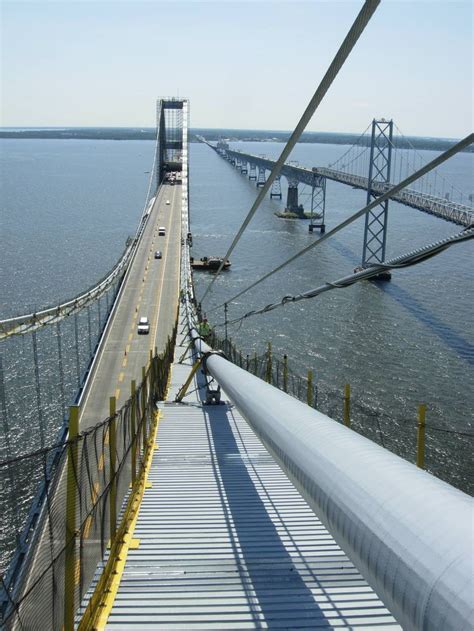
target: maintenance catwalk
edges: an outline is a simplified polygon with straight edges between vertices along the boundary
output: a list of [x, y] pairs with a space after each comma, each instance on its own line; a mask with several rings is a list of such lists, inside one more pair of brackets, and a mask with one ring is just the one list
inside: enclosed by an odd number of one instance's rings
[[203, 376], [200, 372], [181, 404], [173, 402], [190, 371], [193, 357], [177, 362], [186, 353], [187, 341], [181, 333], [177, 341], [168, 400], [163, 406], [148, 480], [119, 587], [105, 628], [112, 630], [191, 629], [308, 629], [323, 628], [400, 629], [394, 619], [285, 475], [237, 411], [224, 395], [222, 405], [204, 405]]

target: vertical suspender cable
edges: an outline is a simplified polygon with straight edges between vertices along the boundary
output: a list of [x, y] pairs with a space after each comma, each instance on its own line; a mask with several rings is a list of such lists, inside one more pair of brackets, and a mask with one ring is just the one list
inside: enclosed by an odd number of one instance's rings
[[[8, 454], [11, 454], [10, 431], [8, 420], [8, 412], [6, 398], [6, 394], [2, 356], [0, 354], [0, 412], [2, 420], [2, 426], [4, 438], [4, 442]], [[17, 530], [22, 526], [19, 521], [18, 502], [15, 492], [16, 486], [13, 464], [9, 464], [8, 467], [9, 487], [10, 493], [10, 503], [14, 513], [16, 522]]]
[[101, 298], [99, 297], [97, 301], [98, 309], [98, 337], [99, 339], [101, 334], [102, 328], [102, 324], [101, 319], [102, 321], [101, 314]]
[[65, 387], [64, 384], [64, 372], [62, 354], [62, 347], [61, 330], [60, 319], [56, 323], [56, 331], [58, 354], [59, 382], [62, 411], [62, 418], [64, 419], [66, 415]]
[[91, 318], [90, 305], [88, 305], [87, 308], [87, 319], [88, 333], [89, 353], [89, 357], [92, 357], [92, 339], [91, 322]]
[[11, 454], [10, 445], [10, 430], [8, 420], [8, 414], [6, 398], [6, 392], [4, 378], [3, 361], [0, 353], [0, 411], [2, 419], [2, 426], [4, 438], [8, 453]]
[[36, 394], [37, 414], [40, 437], [40, 445], [43, 449], [45, 445], [45, 433], [44, 420], [41, 401], [41, 395], [39, 371], [38, 356], [37, 342], [37, 338], [36, 331], [33, 331], [32, 335], [33, 355]]
[[80, 361], [79, 342], [79, 338], [78, 315], [77, 311], [74, 315], [74, 326], [75, 348], [76, 370], [77, 376], [77, 380], [78, 388], [80, 387], [81, 379]]

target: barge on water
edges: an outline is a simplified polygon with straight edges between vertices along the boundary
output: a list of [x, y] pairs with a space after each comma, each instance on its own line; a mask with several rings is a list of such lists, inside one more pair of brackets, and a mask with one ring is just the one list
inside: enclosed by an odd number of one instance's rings
[[[210, 256], [205, 256], [197, 260], [191, 257], [191, 267], [196, 270], [211, 271], [217, 271], [224, 259], [220, 257]], [[227, 258], [224, 262], [223, 270], [229, 269], [231, 265], [230, 261]]]

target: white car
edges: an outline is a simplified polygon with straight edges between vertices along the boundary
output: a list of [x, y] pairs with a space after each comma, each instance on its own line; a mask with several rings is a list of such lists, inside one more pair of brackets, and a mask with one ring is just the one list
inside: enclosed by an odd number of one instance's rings
[[170, 205], [170, 200], [166, 200], [166, 205]]
[[145, 335], [149, 333], [150, 327], [149, 322], [147, 317], [141, 317], [138, 323], [137, 332], [139, 334], [145, 334]]
[[161, 225], [158, 229], [158, 236], [166, 236], [166, 228], [162, 226]]

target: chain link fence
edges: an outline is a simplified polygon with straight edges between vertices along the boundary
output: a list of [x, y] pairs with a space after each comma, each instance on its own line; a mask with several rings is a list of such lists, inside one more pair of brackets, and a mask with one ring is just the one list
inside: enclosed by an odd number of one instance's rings
[[69, 417], [69, 439], [52, 446], [0, 462], [0, 492], [5, 509], [4, 518], [14, 521], [16, 500], [30, 493], [31, 486], [40, 486], [35, 500], [41, 507], [35, 522], [27, 521], [22, 530], [10, 529], [19, 545], [8, 570], [1, 578], [1, 621], [5, 630], [22, 629], [47, 629], [51, 631], [74, 628], [74, 620], [80, 604], [86, 607], [85, 598], [91, 584], [107, 566], [107, 553], [114, 554], [113, 548], [122, 542], [127, 514], [133, 498], [143, 480], [146, 462], [151, 450], [157, 419], [156, 402], [165, 398], [169, 371], [173, 356], [176, 328], [163, 353], [152, 358], [142, 382], [122, 408], [115, 412], [115, 399], [110, 399], [111, 413], [109, 417], [84, 431], [78, 432], [79, 407], [71, 407]]

